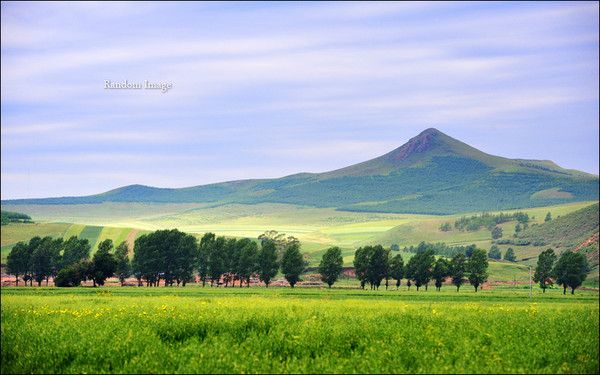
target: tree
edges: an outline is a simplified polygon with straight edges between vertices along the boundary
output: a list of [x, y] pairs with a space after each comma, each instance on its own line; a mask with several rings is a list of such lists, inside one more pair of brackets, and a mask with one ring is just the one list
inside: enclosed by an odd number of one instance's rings
[[38, 244], [31, 256], [30, 261], [30, 266], [33, 277], [40, 287], [42, 281], [51, 275], [53, 270], [52, 265], [53, 254], [52, 251], [52, 237], [44, 237]]
[[64, 248], [63, 253], [61, 268], [63, 268], [74, 264], [84, 259], [88, 259], [90, 254], [91, 247], [87, 239], [80, 239], [75, 236], [71, 236], [68, 240], [64, 242], [63, 247]]
[[174, 264], [173, 275], [178, 286], [180, 285], [185, 286], [189, 281], [193, 281], [193, 277], [194, 265], [196, 264], [197, 246], [197, 241], [195, 237], [191, 235], [177, 231], [174, 234], [176, 238], [176, 243], [174, 259]]
[[515, 262], [516, 260], [516, 256], [513, 249], [512, 248], [508, 248], [505, 253], [504, 258], [504, 260], [512, 262]]
[[441, 224], [439, 228], [441, 232], [442, 231], [445, 232], [453, 230], [452, 229], [452, 227], [450, 223], [448, 222], [444, 222], [446, 223]]
[[432, 274], [432, 270], [435, 260], [433, 250], [428, 249], [422, 252], [419, 252], [412, 257], [409, 261], [407, 265], [408, 273], [416, 286], [418, 291], [421, 286], [425, 285], [427, 291], [427, 283], [431, 280]]
[[399, 245], [397, 244], [392, 244], [390, 247], [391, 250], [394, 251], [399, 251], [400, 249]]
[[450, 262], [445, 258], [439, 257], [435, 262], [435, 266], [433, 267], [432, 276], [435, 281], [435, 285], [438, 291], [440, 291], [443, 283], [446, 278], [450, 275]]
[[503, 233], [502, 232], [502, 228], [498, 226], [495, 226], [491, 231], [492, 240], [493, 239], [497, 239], [501, 238]]
[[357, 278], [360, 282], [361, 287], [363, 290], [367, 280], [367, 272], [369, 267], [369, 263], [372, 250], [373, 247], [367, 246], [365, 247], [361, 247], [356, 250], [354, 259], [353, 263], [355, 270], [355, 274]]
[[30, 258], [30, 254], [28, 250], [27, 244], [23, 242], [17, 242], [11, 250], [7, 257], [7, 274], [15, 276], [16, 282], [16, 286], [18, 286], [19, 280], [19, 275], [26, 275], [29, 270]]
[[135, 272], [139, 274], [139, 278], [146, 280], [146, 286], [157, 286], [160, 279], [161, 267], [162, 260], [161, 259], [160, 248], [162, 240], [162, 231], [157, 231], [152, 233], [142, 235], [135, 240], [134, 250], [134, 254], [132, 262], [135, 266]]
[[548, 284], [551, 283], [552, 271], [555, 262], [557, 257], [553, 249], [549, 248], [541, 253], [538, 257], [538, 260], [534, 275], [534, 281], [538, 282], [544, 294]]
[[116, 262], [115, 274], [118, 278], [122, 286], [123, 286], [127, 277], [131, 276], [132, 270], [131, 263], [128, 256], [129, 250], [126, 241], [122, 241], [117, 247], [114, 254]]
[[548, 212], [545, 217], [544, 221], [547, 222], [551, 221], [552, 219], [552, 217], [551, 212]]
[[293, 289], [294, 285], [299, 281], [301, 275], [305, 268], [304, 259], [300, 251], [300, 247], [299, 243], [292, 243], [284, 251], [281, 263], [282, 272], [285, 278]]
[[343, 269], [343, 259], [340, 247], [331, 247], [326, 250], [319, 265], [318, 270], [321, 276], [321, 280], [327, 284], [329, 288], [336, 282]]
[[[238, 270], [239, 276], [241, 281], [245, 281], [248, 288], [249, 287], [250, 279], [257, 269], [258, 248], [256, 242], [248, 240], [244, 245], [241, 250], [240, 257], [238, 264]], [[240, 282], [240, 287], [242, 286], [242, 282]]]
[[488, 274], [487, 272], [488, 264], [487, 256], [485, 251], [481, 249], [476, 249], [468, 260], [466, 269], [469, 275], [468, 277], [469, 281], [474, 287], [477, 293], [479, 286], [487, 280]]
[[563, 294], [566, 294], [567, 287], [571, 287], [571, 294], [574, 294], [574, 290], [581, 285], [586, 278], [589, 271], [589, 266], [585, 255], [581, 253], [574, 253], [570, 251], [566, 251], [561, 254], [553, 270], [553, 274], [556, 280], [556, 283], [563, 286]]
[[86, 259], [80, 261], [75, 263], [64, 268], [59, 271], [54, 281], [56, 287], [72, 287], [79, 286], [81, 282], [91, 277], [93, 273], [93, 269], [92, 262]]
[[515, 227], [515, 236], [514, 234], [515, 238], [521, 231], [522, 230], [521, 225], [520, 223], [517, 223]]
[[237, 260], [235, 256], [237, 239], [233, 238], [226, 240], [223, 249], [223, 270], [224, 268], [223, 281], [226, 287], [228, 287], [229, 283], [234, 280], [234, 272], [235, 264]]
[[106, 239], [99, 244], [96, 252], [93, 257], [92, 264], [92, 279], [94, 287], [97, 285], [101, 286], [105, 284], [106, 279], [113, 276], [117, 266], [117, 262], [114, 256], [110, 251], [112, 250], [113, 246], [112, 240]]
[[457, 288], [457, 293], [464, 282], [464, 277], [466, 266], [467, 259], [465, 255], [461, 253], [457, 253], [459, 254], [454, 255], [450, 263], [450, 274], [452, 277], [452, 282]]
[[208, 275], [208, 256], [211, 248], [215, 239], [215, 234], [210, 232], [204, 234], [201, 240], [198, 248], [197, 257], [198, 276], [202, 282], [202, 286], [205, 286]]
[[488, 253], [488, 257], [491, 259], [495, 259], [497, 260], [501, 259], [502, 255], [500, 250], [497, 245], [492, 245]]
[[396, 284], [397, 290], [400, 286], [401, 282], [401, 280], [404, 276], [404, 264], [402, 256], [399, 254], [397, 254], [391, 259], [390, 264], [390, 274], [391, 278], [396, 280]]
[[470, 258], [475, 250], [476, 250], [476, 245], [474, 244], [467, 246], [465, 250], [465, 254], [467, 258]]
[[[388, 277], [389, 271], [389, 250], [384, 249], [380, 244], [375, 246], [371, 247], [369, 260], [366, 277], [371, 286], [371, 289], [378, 289], [383, 279]], [[386, 286], [387, 288], [387, 281]]]
[[208, 273], [211, 282], [211, 286], [213, 286], [215, 282], [218, 284], [222, 276], [225, 271], [225, 258], [224, 249], [226, 241], [224, 237], [220, 236], [215, 239], [212, 244], [208, 249]]
[[275, 242], [268, 240], [263, 242], [263, 243], [257, 257], [257, 263], [259, 278], [262, 281], [266, 284], [266, 287], [268, 287], [272, 279], [272, 278], [276, 276], [279, 268], [279, 265], [277, 259], [277, 250]]
[[274, 243], [276, 248], [277, 256], [277, 260], [280, 264], [282, 259], [284, 252], [286, 248], [294, 244], [299, 244], [299, 240], [292, 236], [288, 236], [284, 233], [280, 233], [274, 230], [269, 230], [260, 235], [258, 238], [261, 244], [261, 246], [267, 242], [270, 241]]

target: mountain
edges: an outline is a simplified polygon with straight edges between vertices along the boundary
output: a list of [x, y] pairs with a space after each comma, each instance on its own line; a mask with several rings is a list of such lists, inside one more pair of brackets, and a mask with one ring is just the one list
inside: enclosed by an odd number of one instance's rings
[[509, 159], [485, 153], [430, 127], [397, 149], [374, 159], [336, 170], [322, 173], [302, 173], [275, 179], [243, 180], [176, 189], [160, 188], [138, 185], [127, 186], [92, 196], [36, 199], [4, 200], [1, 204], [69, 204], [113, 202], [141, 202], [172, 203], [209, 202], [215, 205], [234, 202], [251, 204], [264, 202], [285, 203], [323, 207], [334, 207], [341, 210], [383, 212], [438, 214], [531, 207], [586, 200], [597, 200], [599, 195], [599, 181], [597, 176], [578, 171], [564, 169], [550, 161], [515, 159]]

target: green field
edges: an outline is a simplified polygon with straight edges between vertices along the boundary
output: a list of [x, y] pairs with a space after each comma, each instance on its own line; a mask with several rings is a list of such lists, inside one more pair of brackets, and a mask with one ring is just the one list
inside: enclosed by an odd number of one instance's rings
[[[94, 250], [100, 241], [110, 237], [116, 245], [126, 239], [132, 246], [134, 239], [147, 231], [166, 228], [177, 228], [200, 237], [205, 232], [211, 231], [219, 235], [256, 238], [265, 231], [272, 229], [298, 237], [302, 243], [302, 251], [311, 255], [311, 266], [317, 266], [325, 249], [330, 246], [341, 246], [346, 266], [351, 266], [355, 249], [361, 245], [379, 243], [388, 246], [395, 243], [401, 246], [417, 245], [420, 241], [435, 242], [444, 242], [450, 245], [468, 245], [473, 243], [487, 250], [492, 245], [490, 232], [486, 229], [470, 232], [462, 232], [455, 229], [445, 233], [438, 229], [443, 222], [453, 223], [463, 214], [446, 216], [432, 215], [389, 214], [338, 211], [332, 208], [321, 208], [284, 204], [257, 204], [251, 205], [235, 204], [216, 206], [201, 204], [102, 203], [98, 204], [45, 206], [41, 205], [23, 205], [2, 207], [11, 210], [19, 209], [41, 223], [33, 224], [12, 224], [2, 227], [2, 261], [17, 241], [27, 240], [34, 235], [59, 237], [82, 236], [89, 239]], [[535, 264], [535, 257], [548, 246], [522, 246], [500, 245], [501, 252], [513, 246], [519, 263], [490, 262], [490, 281], [528, 281], [528, 269], [522, 265]], [[551, 212], [554, 217], [563, 216], [596, 202], [580, 202], [546, 207], [523, 209], [533, 218], [530, 223], [543, 223], [546, 212]], [[514, 231], [515, 222], [508, 222], [500, 225], [503, 229], [505, 238], [511, 238]], [[77, 224], [55, 224], [67, 220]]]
[[526, 291], [504, 290], [456, 293], [450, 287], [441, 292], [335, 290], [318, 289], [210, 288], [189, 287], [185, 288], [107, 288], [101, 289], [1, 288], [2, 373], [271, 373], [275, 372], [296, 373], [471, 373], [598, 373], [599, 327], [598, 295], [583, 292], [573, 296], [563, 296], [556, 289], [542, 296], [538, 291], [530, 301]]

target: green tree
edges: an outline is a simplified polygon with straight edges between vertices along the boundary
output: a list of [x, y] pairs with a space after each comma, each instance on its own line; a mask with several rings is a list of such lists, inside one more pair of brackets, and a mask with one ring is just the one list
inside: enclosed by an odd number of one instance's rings
[[132, 263], [135, 267], [135, 272], [139, 275], [140, 279], [144, 279], [146, 282], [146, 286], [158, 286], [162, 269], [161, 249], [160, 249], [163, 235], [162, 231], [158, 231], [151, 233], [142, 235], [135, 240], [134, 253]]
[[481, 249], [476, 249], [468, 260], [466, 269], [468, 273], [468, 277], [469, 281], [474, 287], [477, 293], [479, 286], [487, 280], [488, 274], [487, 272], [488, 264], [487, 256], [485, 251]]
[[457, 293], [464, 282], [464, 276], [466, 269], [467, 259], [465, 255], [461, 253], [458, 253], [453, 256], [450, 263], [450, 271], [452, 279], [452, 283], [457, 287]]
[[501, 257], [502, 255], [500, 250], [497, 245], [492, 245], [488, 253], [488, 256], [490, 259], [494, 259], [498, 260], [502, 258]]
[[[385, 249], [380, 245], [376, 245], [371, 247], [369, 261], [367, 271], [367, 279], [372, 289], [378, 289], [383, 279], [388, 277], [389, 271], [389, 251]], [[387, 282], [386, 285], [387, 288]]]
[[553, 249], [549, 248], [541, 253], [538, 257], [538, 259], [534, 275], [534, 281], [538, 282], [544, 294], [548, 284], [551, 283], [552, 271], [555, 262], [557, 257]]
[[522, 228], [521, 229], [521, 224], [519, 223], [517, 223], [515, 227], [515, 237], [521, 232]]
[[126, 241], [122, 241], [117, 247], [114, 254], [116, 262], [115, 274], [118, 278], [122, 286], [123, 286], [127, 277], [131, 276], [132, 270], [131, 263], [128, 256], [129, 250]]
[[271, 281], [277, 274], [279, 268], [279, 264], [277, 260], [277, 250], [275, 242], [268, 240], [263, 242], [263, 243], [257, 257], [257, 263], [259, 278], [268, 287]]
[[319, 265], [318, 270], [321, 276], [321, 280], [327, 284], [329, 288], [336, 282], [343, 269], [343, 259], [340, 247], [331, 247], [326, 250]]
[[105, 284], [106, 279], [113, 276], [117, 266], [117, 262], [113, 254], [110, 252], [113, 248], [113, 244], [111, 239], [107, 239], [98, 244], [98, 249], [94, 255], [92, 261], [92, 279], [94, 287], [97, 285], [101, 286]]
[[504, 258], [504, 260], [512, 262], [515, 262], [516, 260], [516, 256], [513, 249], [512, 248], [508, 248], [505, 253]]
[[435, 281], [435, 285], [438, 291], [440, 291], [443, 283], [446, 278], [450, 275], [450, 262], [445, 258], [439, 257], [435, 262], [435, 266], [433, 267], [432, 276]]
[[53, 258], [52, 245], [52, 237], [44, 237], [38, 244], [31, 256], [30, 261], [30, 266], [33, 278], [41, 287], [41, 282], [52, 274], [53, 270], [52, 262]]
[[551, 221], [552, 219], [552, 217], [551, 212], [548, 212], [545, 217], [544, 221], [547, 222]]
[[64, 248], [63, 253], [61, 268], [69, 266], [74, 264], [84, 259], [89, 259], [91, 247], [87, 239], [80, 239], [75, 236], [71, 236], [68, 240], [64, 242], [63, 247]]
[[367, 273], [369, 265], [372, 249], [371, 245], [365, 247], [361, 247], [356, 250], [354, 259], [353, 263], [355, 270], [355, 274], [357, 278], [360, 282], [361, 287], [363, 290], [367, 280]]
[[561, 255], [553, 269], [553, 274], [556, 280], [556, 283], [563, 286], [563, 294], [566, 294], [567, 287], [571, 288], [571, 294], [574, 294], [574, 290], [581, 285], [586, 278], [589, 271], [589, 266], [585, 255], [581, 253], [574, 253], [570, 251], [564, 251]]
[[404, 276], [404, 262], [402, 256], [399, 254], [397, 254], [391, 259], [390, 264], [390, 276], [394, 279], [396, 280], [396, 286], [398, 290], [399, 286], [400, 288], [401, 280]]
[[212, 287], [216, 281], [217, 284], [220, 282], [221, 277], [225, 271], [226, 264], [225, 263], [225, 254], [224, 249], [226, 241], [224, 237], [221, 236], [216, 238], [211, 247], [209, 247], [208, 258], [208, 273], [211, 283]]
[[300, 247], [299, 243], [292, 243], [284, 251], [281, 263], [282, 272], [285, 278], [293, 289], [294, 285], [299, 281], [301, 275], [305, 268], [304, 258], [300, 251]]
[[502, 232], [502, 228], [498, 226], [495, 226], [491, 231], [492, 240], [493, 239], [497, 239], [501, 238], [503, 234]]
[[7, 274], [15, 276], [16, 280], [16, 286], [18, 286], [19, 280], [19, 275], [25, 276], [29, 270], [30, 259], [31, 255], [29, 251], [26, 243], [22, 242], [17, 242], [13, 247], [7, 257]]
[[201, 240], [198, 248], [197, 259], [198, 276], [202, 282], [202, 286], [204, 287], [206, 283], [208, 276], [208, 258], [210, 250], [212, 247], [215, 240], [215, 234], [210, 232], [204, 234]]
[[452, 229], [452, 227], [450, 223], [448, 222], [444, 222], [446, 223], [441, 224], [439, 228], [441, 232], [442, 231], [445, 232], [453, 230]]
[[[238, 264], [238, 270], [239, 276], [241, 281], [245, 281], [247, 287], [249, 287], [251, 276], [257, 271], [258, 267], [257, 263], [258, 259], [258, 250], [257, 243], [252, 241], [247, 241], [244, 245], [241, 250], [240, 257]], [[242, 282], [240, 282], [240, 287], [242, 286]]]
[[197, 241], [194, 236], [181, 232], [175, 230], [176, 245], [175, 250], [173, 275], [178, 286], [180, 285], [185, 286], [188, 282], [193, 280], [194, 265], [196, 264], [197, 248]]
[[432, 271], [435, 260], [434, 254], [432, 249], [426, 249], [426, 250], [419, 252], [412, 257], [409, 261], [407, 265], [408, 274], [413, 281], [418, 291], [421, 286], [425, 285], [427, 291], [427, 286], [432, 276]]

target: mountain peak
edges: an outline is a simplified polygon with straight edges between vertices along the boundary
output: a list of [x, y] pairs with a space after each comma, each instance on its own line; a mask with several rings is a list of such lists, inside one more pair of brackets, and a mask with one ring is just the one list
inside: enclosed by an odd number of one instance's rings
[[400, 162], [414, 157], [418, 158], [421, 155], [427, 154], [434, 150], [448, 148], [448, 141], [453, 139], [434, 128], [428, 128], [409, 140], [408, 142], [396, 149], [387, 155], [389, 160], [393, 162]]

